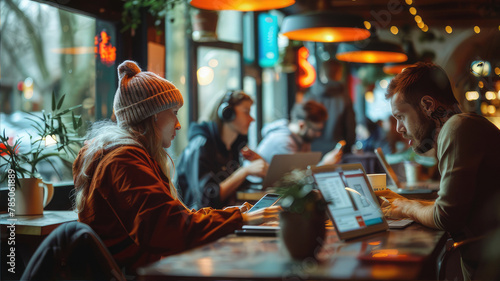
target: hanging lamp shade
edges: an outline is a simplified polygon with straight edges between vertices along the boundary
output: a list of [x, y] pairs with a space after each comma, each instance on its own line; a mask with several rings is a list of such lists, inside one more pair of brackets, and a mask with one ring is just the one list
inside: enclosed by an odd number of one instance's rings
[[338, 60], [357, 63], [378, 63], [403, 62], [407, 61], [408, 57], [400, 46], [396, 44], [379, 40], [375, 37], [365, 42], [360, 42], [355, 44], [349, 43], [340, 43], [337, 50], [336, 57]]
[[333, 13], [329, 11], [317, 11], [306, 13], [286, 16], [283, 20], [281, 28], [281, 34], [292, 40], [322, 42], [343, 42], [363, 40], [370, 36], [370, 31], [366, 29], [362, 18], [354, 15]]
[[406, 68], [412, 66], [419, 60], [412, 42], [410, 41], [405, 41], [403, 44], [403, 48], [408, 57], [408, 58], [405, 62], [395, 63], [386, 63], [383, 68], [384, 73], [391, 75], [396, 75], [400, 73]]
[[212, 10], [225, 10], [248, 11], [258, 11], [267, 10], [278, 9], [290, 6], [294, 4], [296, 0], [191, 0], [189, 4], [199, 9]]

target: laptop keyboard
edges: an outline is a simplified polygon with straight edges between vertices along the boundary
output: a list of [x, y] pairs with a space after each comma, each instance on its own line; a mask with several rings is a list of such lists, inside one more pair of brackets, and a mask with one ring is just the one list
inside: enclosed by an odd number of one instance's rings
[[387, 221], [389, 228], [395, 229], [400, 228], [404, 228], [408, 226], [415, 221], [411, 220], [412, 219], [402, 219], [400, 220], [387, 220]]

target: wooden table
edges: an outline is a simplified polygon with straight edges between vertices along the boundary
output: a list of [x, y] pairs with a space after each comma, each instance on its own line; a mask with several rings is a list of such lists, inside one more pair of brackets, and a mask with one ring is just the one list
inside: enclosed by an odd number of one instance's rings
[[55, 229], [60, 225], [67, 222], [76, 221], [79, 216], [73, 211], [49, 211], [45, 210], [43, 215], [33, 216], [21, 216], [9, 217], [9, 213], [0, 214], [1, 242], [1, 254], [2, 260], [9, 254], [8, 251], [12, 245], [8, 244], [8, 238], [12, 235], [9, 226], [15, 225], [15, 236], [16, 269], [15, 275], [7, 271], [8, 266], [2, 265], [2, 280], [19, 280], [23, 271], [29, 260], [43, 240]]
[[[294, 261], [287, 254], [278, 237], [254, 237], [230, 235], [215, 242], [187, 252], [165, 258], [160, 261], [139, 270], [140, 280], [162, 280], [166, 279], [197, 280], [203, 279], [210, 280], [230, 279], [261, 280], [393, 280], [437, 279], [437, 262], [446, 242], [446, 236], [444, 231], [431, 230], [418, 224], [414, 224], [403, 230], [393, 230], [379, 233], [347, 242], [339, 241], [333, 229], [327, 230], [327, 241], [320, 252], [317, 260]], [[399, 251], [399, 254], [405, 254], [418, 259], [406, 261], [363, 261], [358, 256], [378, 250]]]

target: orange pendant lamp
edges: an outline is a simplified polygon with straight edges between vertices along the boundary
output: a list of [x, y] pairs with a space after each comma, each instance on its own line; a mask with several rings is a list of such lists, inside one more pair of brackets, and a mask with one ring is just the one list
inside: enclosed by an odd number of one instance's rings
[[356, 63], [398, 63], [407, 61], [408, 57], [400, 46], [391, 42], [381, 41], [375, 36], [363, 42], [349, 43], [340, 43], [337, 50], [336, 56], [337, 60]]
[[296, 0], [191, 0], [189, 4], [199, 9], [212, 10], [225, 10], [248, 11], [260, 11], [267, 10], [278, 9], [290, 6], [294, 4]]
[[386, 63], [383, 68], [384, 73], [391, 75], [396, 75], [400, 73], [406, 68], [411, 66], [415, 64], [418, 60], [416, 52], [412, 42], [410, 41], [405, 40], [403, 43], [403, 48], [409, 59], [404, 62], [396, 63]]
[[289, 15], [284, 18], [281, 28], [281, 34], [292, 40], [320, 42], [337, 42], [356, 41], [365, 39], [369, 37], [371, 33], [366, 29], [362, 18], [354, 15], [336, 13], [329, 11], [315, 11], [302, 14]]

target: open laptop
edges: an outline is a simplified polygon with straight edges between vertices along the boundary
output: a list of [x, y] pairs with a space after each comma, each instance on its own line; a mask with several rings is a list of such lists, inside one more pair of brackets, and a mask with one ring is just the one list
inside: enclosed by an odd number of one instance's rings
[[[328, 203], [328, 212], [334, 226], [340, 239], [344, 240], [351, 239], [381, 231], [385, 231], [390, 228], [380, 207], [378, 200], [366, 175], [366, 172], [361, 164], [344, 164], [342, 165], [331, 165], [310, 167], [317, 186], [324, 198]], [[412, 220], [404, 220], [405, 226], [410, 224]]]
[[415, 191], [423, 192], [423, 190], [427, 190], [430, 192], [434, 191], [439, 190], [439, 182], [434, 181], [430, 182], [417, 182], [411, 185], [407, 185], [406, 183], [401, 183], [398, 178], [394, 170], [390, 164], [386, 161], [385, 155], [380, 147], [375, 149], [375, 153], [387, 174], [388, 177], [391, 183], [386, 184], [388, 188], [394, 190], [398, 189], [400, 190], [404, 190], [406, 189]]
[[315, 165], [319, 163], [322, 156], [321, 152], [298, 152], [300, 153], [288, 154], [277, 154], [273, 156], [266, 175], [262, 181], [262, 184], [255, 184], [251, 186], [251, 188], [264, 190], [272, 186], [283, 177], [286, 173], [290, 172], [295, 169], [299, 169], [301, 170], [305, 169], [310, 165]]

